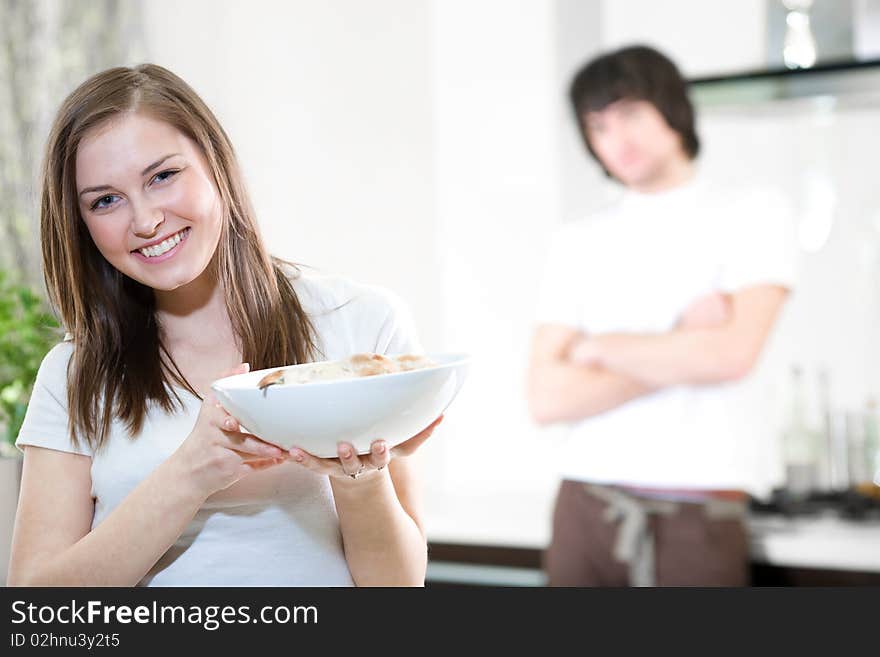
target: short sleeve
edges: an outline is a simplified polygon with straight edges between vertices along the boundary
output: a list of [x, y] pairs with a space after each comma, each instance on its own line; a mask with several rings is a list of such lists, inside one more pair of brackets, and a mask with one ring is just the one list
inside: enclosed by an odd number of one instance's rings
[[732, 205], [730, 228], [723, 250], [725, 254], [721, 279], [721, 289], [731, 292], [759, 284], [774, 284], [793, 289], [797, 279], [797, 255], [794, 217], [791, 205], [785, 196], [773, 189], [754, 189], [742, 194]]
[[536, 324], [559, 324], [579, 328], [581, 321], [581, 311], [571, 293], [573, 282], [576, 278], [573, 273], [575, 263], [573, 259], [574, 253], [572, 247], [573, 241], [568, 229], [564, 227], [553, 235], [546, 256], [539, 284], [535, 315]]
[[373, 292], [377, 297], [380, 306], [384, 308], [385, 317], [378, 334], [374, 353], [390, 355], [413, 353], [418, 354], [423, 353], [423, 348], [419, 339], [412, 314], [408, 306], [399, 296], [384, 288], [373, 288]]
[[63, 342], [54, 346], [42, 360], [33, 388], [24, 419], [15, 444], [21, 450], [23, 445], [31, 445], [84, 455], [93, 456], [89, 446], [85, 444], [74, 446], [69, 438], [68, 427], [67, 382], [67, 365], [73, 349], [72, 342]]

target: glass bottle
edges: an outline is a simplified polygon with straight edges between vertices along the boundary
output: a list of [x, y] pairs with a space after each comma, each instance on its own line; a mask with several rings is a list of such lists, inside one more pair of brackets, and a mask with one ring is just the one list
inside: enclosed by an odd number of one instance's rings
[[873, 497], [880, 497], [880, 421], [878, 421], [878, 403], [873, 397], [868, 400], [863, 418], [863, 457], [864, 465], [862, 479], [856, 483], [859, 492]]
[[806, 415], [804, 387], [802, 372], [800, 366], [793, 366], [791, 372], [791, 394], [787, 420], [783, 432], [783, 449], [786, 477], [786, 490], [793, 498], [805, 498], [816, 489], [818, 469], [816, 432], [810, 429]]
[[831, 408], [829, 374], [827, 367], [820, 367], [818, 375], [819, 429], [815, 437], [815, 449], [816, 471], [815, 489], [819, 491], [828, 491], [833, 489], [833, 482], [834, 476], [832, 460], [832, 443], [834, 432], [834, 417]]

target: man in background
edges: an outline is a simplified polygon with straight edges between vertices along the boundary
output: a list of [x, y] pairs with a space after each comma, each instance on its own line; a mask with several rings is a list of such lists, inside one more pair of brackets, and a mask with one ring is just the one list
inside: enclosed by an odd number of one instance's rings
[[752, 371], [793, 283], [793, 254], [788, 211], [784, 200], [764, 189], [736, 190], [711, 184], [696, 166], [699, 143], [685, 81], [669, 58], [648, 47], [630, 47], [595, 58], [577, 73], [570, 86], [570, 99], [587, 148], [606, 174], [624, 187], [620, 200], [594, 216], [564, 225], [553, 238], [540, 296], [529, 373], [529, 406], [537, 423], [570, 423], [570, 437], [553, 519], [553, 537], [544, 559], [550, 585], [747, 585], [749, 581], [748, 539], [744, 522], [749, 494], [759, 489], [761, 449], [729, 403], [737, 383]]

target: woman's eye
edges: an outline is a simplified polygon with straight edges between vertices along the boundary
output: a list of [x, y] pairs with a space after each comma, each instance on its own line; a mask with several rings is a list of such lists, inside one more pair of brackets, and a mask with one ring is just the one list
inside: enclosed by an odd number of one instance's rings
[[107, 208], [113, 201], [113, 199], [117, 198], [116, 195], [106, 195], [98, 199], [91, 205], [91, 209], [95, 210]]
[[167, 170], [156, 174], [153, 179], [154, 182], [162, 182], [165, 180], [169, 179], [175, 175], [180, 171], [178, 170]]

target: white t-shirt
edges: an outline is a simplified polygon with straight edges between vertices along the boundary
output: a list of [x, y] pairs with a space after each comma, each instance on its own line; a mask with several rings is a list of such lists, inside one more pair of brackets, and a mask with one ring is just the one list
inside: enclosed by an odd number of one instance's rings
[[[353, 584], [343, 550], [339, 525], [329, 480], [290, 462], [250, 475], [208, 498], [173, 546], [155, 564], [139, 585], [159, 586], [349, 586]], [[122, 424], [114, 421], [106, 447], [94, 455], [88, 446], [72, 447], [67, 434], [66, 367], [74, 346], [64, 341], [53, 347], [41, 364], [16, 446], [33, 445], [92, 456], [91, 475], [95, 511], [91, 528], [95, 528], [145, 478], [177, 449], [194, 427], [202, 402], [183, 388], [176, 388], [186, 406], [185, 412], [170, 416], [157, 406], [150, 409], [140, 436], [130, 441]], [[342, 278], [308, 274], [292, 282], [302, 305], [313, 321], [323, 359], [336, 360], [357, 352], [398, 353], [422, 351], [407, 307], [394, 295], [380, 287], [357, 284]]]
[[[792, 214], [785, 198], [764, 187], [734, 190], [710, 184], [698, 176], [685, 185], [662, 193], [645, 194], [627, 190], [616, 204], [593, 217], [561, 226], [552, 240], [537, 309], [537, 323], [566, 325], [588, 334], [618, 333], [653, 334], [671, 331], [690, 302], [712, 291], [734, 292], [758, 284], [777, 284], [792, 289], [795, 278], [795, 247]], [[773, 434], [754, 406], [755, 399], [746, 382], [670, 387], [629, 402], [607, 412], [571, 424], [561, 476], [576, 480], [664, 488], [742, 489], [763, 497], [777, 481], [779, 471]]]

